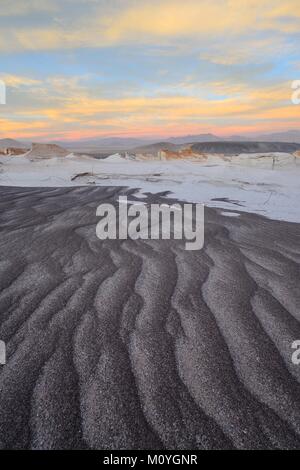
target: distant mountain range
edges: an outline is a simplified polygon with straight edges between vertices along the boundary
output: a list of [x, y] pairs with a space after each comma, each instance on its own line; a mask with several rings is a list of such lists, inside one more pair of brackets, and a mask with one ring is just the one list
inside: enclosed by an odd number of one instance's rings
[[109, 138], [105, 138], [91, 139], [76, 141], [56, 141], [50, 142], [64, 147], [76, 151], [97, 151], [101, 150], [105, 151], [110, 150], [119, 151], [123, 151], [137, 147], [146, 143], [155, 142], [155, 139], [140, 139], [132, 138], [113, 137]]
[[175, 137], [171, 137], [165, 140], [169, 142], [176, 144], [196, 143], [197, 142], [212, 142], [221, 141], [225, 139], [210, 133], [207, 134], [191, 135]]
[[259, 134], [255, 135], [247, 136], [233, 135], [224, 140], [239, 141], [246, 141], [269, 142], [277, 142], [296, 143], [300, 143], [300, 130], [289, 130], [289, 131], [274, 133]]
[[245, 142], [249, 141], [266, 142], [277, 142], [300, 143], [300, 130], [291, 130], [289, 131], [269, 134], [247, 135], [233, 135], [225, 138], [210, 133], [204, 134], [179, 136], [166, 138], [162, 140], [157, 138], [152, 138], [142, 139], [115, 137], [94, 139], [69, 142], [63, 141], [55, 143], [73, 150], [82, 150], [87, 151], [98, 150], [108, 151], [106, 150], [123, 151], [138, 148], [163, 142], [167, 144], [173, 144], [180, 145], [204, 142], [222, 142], [226, 141], [233, 142]]
[[260, 142], [277, 142], [296, 143], [300, 143], [300, 130], [289, 130], [289, 131], [274, 133], [259, 134], [243, 135], [232, 135], [226, 138], [222, 137], [212, 134], [204, 134], [179, 137], [165, 139], [169, 142], [180, 144], [190, 143], [207, 142], [222, 142], [220, 141], [241, 142], [253, 141]]
[[[171, 137], [161, 140], [157, 138], [146, 138], [108, 137], [91, 139], [87, 139], [76, 141], [52, 141], [47, 143], [55, 144], [63, 147], [71, 151], [86, 152], [112, 152], [141, 149], [146, 146], [153, 147], [151, 146], [159, 147], [164, 146], [171, 149], [173, 145], [181, 145], [208, 142], [275, 142], [300, 143], [300, 130], [289, 130], [284, 132], [270, 133], [269, 134], [233, 135], [225, 138], [210, 133], [204, 134], [188, 135], [175, 137]], [[29, 148], [32, 144], [26, 141], [26, 143], [7, 138], [8, 139], [0, 139], [0, 148], [12, 147], [21, 148]]]
[[281, 142], [299, 143], [300, 141], [300, 130], [290, 130], [290, 131], [274, 133], [270, 134], [264, 134], [257, 136], [259, 137], [254, 137], [254, 140], [264, 141]]

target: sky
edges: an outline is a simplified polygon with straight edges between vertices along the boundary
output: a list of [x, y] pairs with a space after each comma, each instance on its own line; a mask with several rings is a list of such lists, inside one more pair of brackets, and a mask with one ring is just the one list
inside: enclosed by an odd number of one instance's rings
[[0, 80], [4, 81], [7, 90], [6, 105], [0, 105], [0, 138], [9, 137], [34, 140], [75, 140], [106, 136], [141, 137], [163, 137], [211, 132], [222, 136], [299, 129], [300, 107], [291, 102], [292, 82], [300, 78], [300, 0], [51, 0], [0, 0]]

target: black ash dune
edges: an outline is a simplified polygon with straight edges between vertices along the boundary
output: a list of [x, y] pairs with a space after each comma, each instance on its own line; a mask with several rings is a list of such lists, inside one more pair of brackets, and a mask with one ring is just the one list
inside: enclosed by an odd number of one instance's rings
[[96, 207], [103, 201], [116, 201], [119, 195], [132, 193], [121, 188], [16, 189], [1, 187], [0, 192], [0, 253], [0, 338], [7, 343], [8, 363], [0, 368], [0, 448], [65, 449], [123, 449], [300, 448], [300, 367], [291, 363], [291, 343], [300, 337], [299, 311], [300, 303], [300, 225], [269, 220], [246, 213], [234, 218], [222, 216], [219, 210], [206, 209], [205, 246], [200, 252], [187, 252], [182, 241], [101, 241], [96, 238]]
[[206, 153], [230, 155], [236, 154], [236, 155], [244, 153], [268, 153], [277, 152], [292, 153], [300, 149], [300, 143], [269, 142], [249, 142], [201, 142], [191, 145], [191, 149], [196, 152], [202, 152]]

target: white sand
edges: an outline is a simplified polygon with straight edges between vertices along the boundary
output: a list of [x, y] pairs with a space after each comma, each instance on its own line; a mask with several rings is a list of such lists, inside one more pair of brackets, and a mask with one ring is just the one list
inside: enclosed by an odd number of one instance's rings
[[[5, 186], [36, 187], [54, 187], [94, 185], [111, 186], [125, 186], [139, 188], [136, 196], [141, 197], [144, 192], [156, 193], [166, 191], [170, 191], [174, 197], [184, 201], [199, 202], [211, 206], [257, 213], [275, 219], [300, 223], [300, 210], [299, 206], [300, 194], [300, 160], [289, 154], [253, 154], [223, 159], [218, 156], [212, 156], [205, 162], [187, 161], [133, 161], [116, 154], [104, 160], [99, 160], [86, 156], [76, 156], [71, 154], [64, 158], [60, 157], [31, 161], [25, 156], [0, 157], [0, 185]], [[93, 176], [79, 177], [74, 181], [70, 180], [75, 174], [89, 172]]]

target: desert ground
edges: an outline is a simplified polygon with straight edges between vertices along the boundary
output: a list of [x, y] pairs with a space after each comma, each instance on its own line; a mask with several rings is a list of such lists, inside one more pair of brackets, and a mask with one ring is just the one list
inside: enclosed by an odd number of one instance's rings
[[[300, 174], [299, 143], [215, 143], [165, 147], [162, 143], [99, 159], [70, 151], [55, 145], [33, 144], [30, 149], [7, 148], [0, 156], [0, 338], [7, 346], [7, 363], [0, 367], [0, 448], [5, 449], [286, 449], [300, 448], [300, 366], [292, 362], [293, 342], [300, 339], [300, 239], [299, 182]], [[132, 204], [201, 202], [205, 204], [205, 241], [202, 250], [186, 251], [184, 240], [99, 240], [96, 235], [96, 208], [103, 202], [118, 205], [119, 198], [125, 195]]]
[[[0, 368], [0, 445], [2, 449], [249, 449], [300, 448], [300, 368], [291, 362], [291, 343], [300, 337], [299, 313], [300, 299], [300, 223], [276, 220], [236, 210], [237, 217], [227, 216], [226, 209], [205, 208], [205, 245], [201, 251], [186, 251], [181, 240], [99, 240], [96, 236], [96, 207], [103, 201], [117, 203], [119, 196], [126, 194], [134, 201], [136, 190], [123, 187], [22, 188], [3, 186], [0, 190], [1, 252], [0, 275], [0, 338], [6, 342], [8, 363]], [[166, 201], [165, 194], [146, 194], [145, 203]]]

